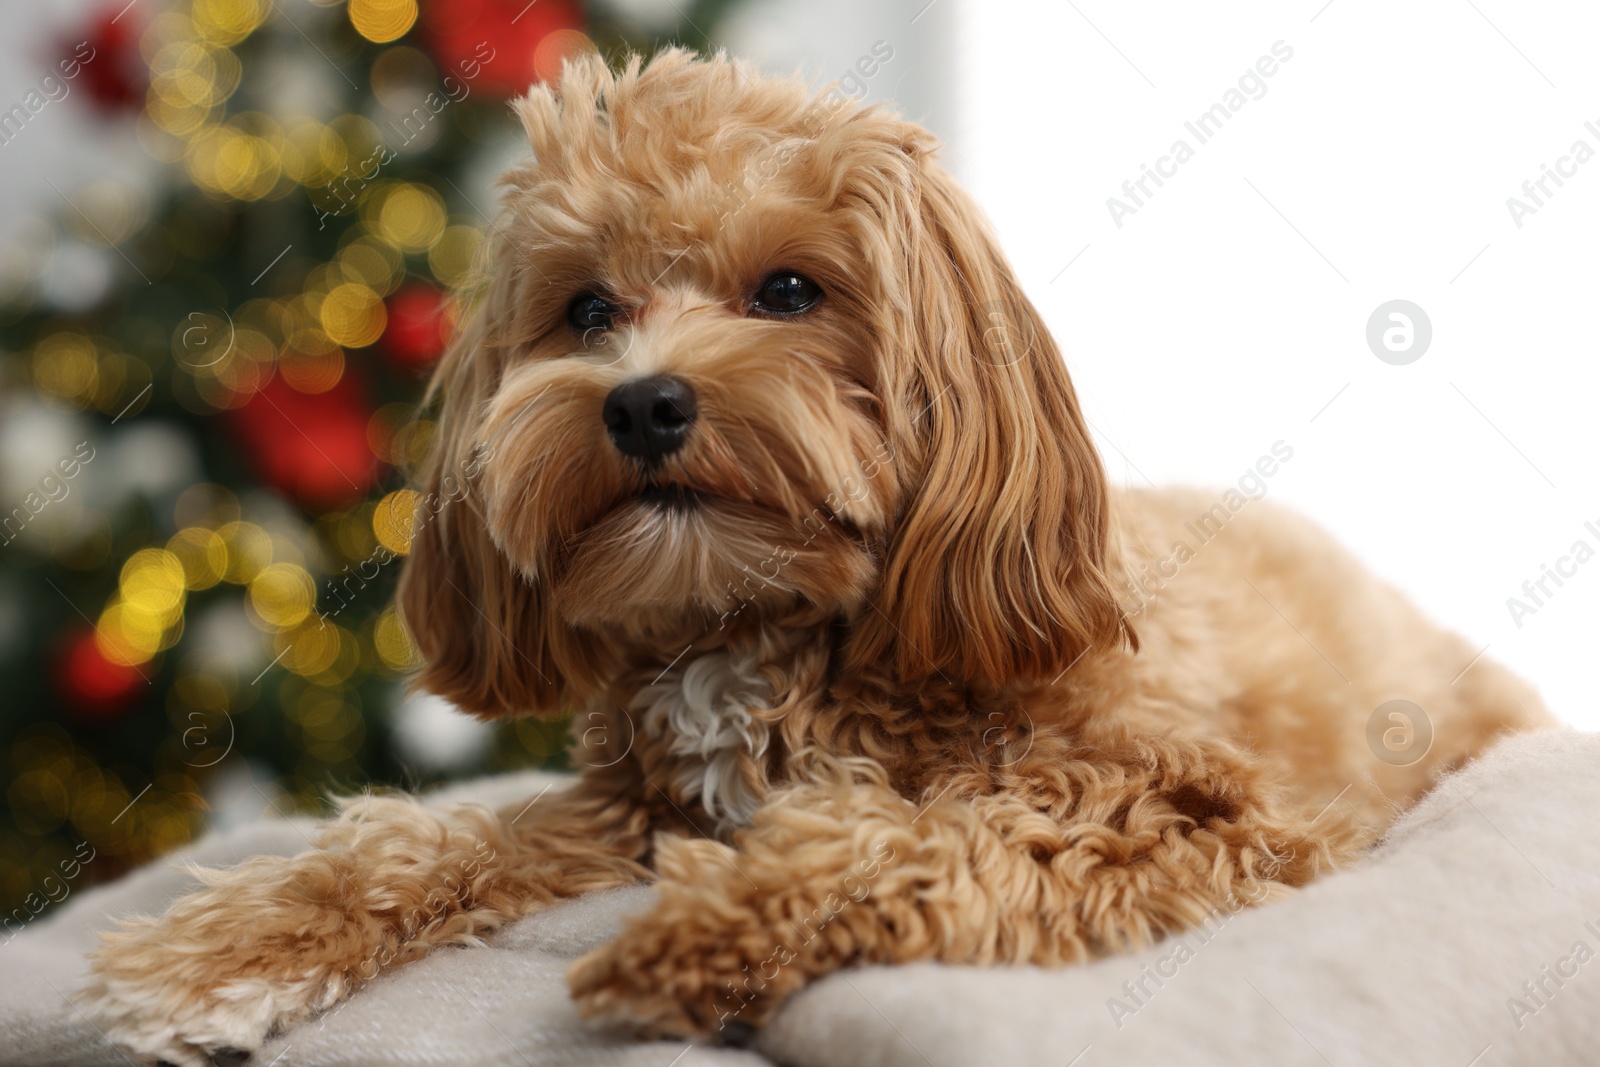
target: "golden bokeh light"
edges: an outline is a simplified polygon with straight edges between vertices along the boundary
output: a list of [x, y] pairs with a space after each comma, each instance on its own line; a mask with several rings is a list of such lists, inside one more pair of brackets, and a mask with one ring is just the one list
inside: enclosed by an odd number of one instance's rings
[[385, 141], [382, 133], [371, 120], [360, 114], [347, 113], [330, 120], [327, 126], [341, 139], [348, 162], [348, 172], [341, 170], [341, 174], [348, 173], [358, 185], [362, 182], [371, 180], [373, 167], [379, 162]]
[[261, 0], [191, 0], [190, 14], [195, 32], [208, 41], [220, 45], [234, 45], [243, 40], [261, 24], [267, 12], [267, 5]]
[[248, 114], [234, 117], [227, 125], [209, 127], [197, 133], [190, 141], [185, 154], [186, 167], [192, 179], [205, 191], [243, 201], [262, 199], [273, 191], [280, 178], [283, 138], [275, 123], [263, 116]]
[[[158, 95], [153, 87], [147, 101], [145, 113], [156, 128], [175, 138], [186, 138], [208, 125], [212, 109], [173, 103]], [[186, 156], [186, 147], [182, 141], [177, 141], [168, 146], [161, 146], [160, 158], [165, 162], [176, 162]]]
[[272, 560], [272, 541], [264, 529], [251, 523], [235, 521], [226, 523], [216, 530], [228, 549], [228, 564], [223, 576], [225, 581], [240, 585], [249, 584]]
[[360, 348], [372, 344], [382, 333], [388, 317], [381, 297], [372, 289], [360, 283], [345, 283], [334, 287], [322, 300], [319, 312], [319, 319], [324, 333], [334, 343], [350, 348]]
[[232, 342], [223, 359], [203, 348], [190, 360], [178, 359], [178, 368], [193, 377], [195, 388], [211, 407], [222, 410], [238, 407], [251, 397], [273, 374], [278, 356], [277, 348], [266, 335], [254, 329], [237, 326], [226, 336], [218, 339], [223, 343]]
[[306, 121], [293, 126], [286, 134], [282, 157], [282, 168], [287, 177], [306, 186], [322, 186], [333, 181], [341, 172], [347, 163], [346, 144], [333, 129], [315, 121]]
[[150, 548], [138, 551], [125, 562], [120, 574], [118, 591], [102, 613], [95, 627], [96, 644], [102, 654], [113, 663], [133, 665], [148, 661], [158, 652], [173, 645], [181, 635], [182, 614], [186, 597], [185, 569], [176, 555], [163, 549]]
[[149, 661], [158, 652], [175, 644], [182, 632], [182, 616], [187, 592], [185, 571], [177, 555], [164, 549], [148, 548], [135, 553], [124, 564], [120, 572], [118, 590], [102, 613], [95, 627], [95, 640], [100, 653], [113, 663], [135, 665]]
[[138, 551], [125, 562], [121, 572], [119, 586], [124, 604], [132, 610], [156, 617], [171, 619], [181, 610], [185, 598], [186, 577], [183, 565], [175, 554], [164, 549], [149, 548]]
[[341, 249], [333, 262], [341, 281], [359, 282], [383, 296], [392, 293], [404, 276], [404, 263], [396, 249], [384, 242], [372, 237], [365, 236], [351, 242]]
[[227, 570], [229, 558], [228, 548], [222, 537], [213, 530], [198, 526], [180, 529], [167, 543], [167, 550], [179, 561], [183, 571], [186, 589], [196, 591], [211, 588], [220, 582]]
[[392, 450], [394, 458], [391, 462], [397, 467], [412, 467], [421, 463], [433, 446], [437, 435], [437, 422], [430, 419], [416, 419], [400, 428], [396, 433]]
[[334, 547], [347, 559], [357, 561], [367, 558], [376, 547], [371, 518], [375, 508], [371, 502], [363, 502], [350, 509], [338, 518], [334, 526]]
[[295, 627], [307, 618], [314, 604], [316, 589], [314, 581], [304, 568], [294, 563], [279, 562], [268, 565], [249, 582], [248, 601], [256, 616], [268, 626], [280, 630]]
[[452, 288], [462, 286], [471, 278], [477, 257], [484, 241], [484, 235], [477, 227], [470, 225], [452, 225], [445, 229], [439, 238], [428, 250], [428, 258], [430, 269], [439, 281]]
[[301, 393], [312, 394], [325, 392], [337, 385], [343, 376], [345, 368], [344, 351], [337, 346], [321, 345], [321, 351], [308, 351], [292, 347], [286, 349], [280, 357], [278, 365], [280, 375], [292, 387]]
[[374, 648], [383, 664], [393, 671], [402, 673], [415, 669], [421, 665], [420, 653], [394, 608], [390, 606], [385, 609], [373, 624], [372, 637]]
[[419, 499], [418, 494], [408, 488], [388, 493], [378, 504], [373, 515], [373, 531], [380, 544], [397, 555], [407, 555], [410, 550]]
[[281, 632], [276, 639], [275, 648], [279, 664], [295, 674], [308, 677], [318, 675], [333, 665], [339, 653], [340, 643], [337, 627], [319, 619], [308, 619], [292, 629]]
[[376, 43], [387, 43], [404, 35], [416, 21], [418, 10], [416, 0], [349, 0], [348, 13], [352, 24], [363, 37]]
[[193, 41], [175, 41], [161, 48], [151, 60], [150, 97], [176, 111], [196, 109], [203, 114], [228, 99], [240, 84], [242, 67], [232, 52]]
[[381, 239], [403, 252], [416, 253], [428, 249], [444, 233], [446, 218], [445, 206], [438, 194], [426, 186], [414, 183], [396, 182], [381, 186], [363, 206], [363, 215]]
[[34, 384], [43, 392], [68, 401], [81, 407], [91, 402], [99, 387], [99, 362], [96, 347], [88, 337], [78, 333], [60, 332], [44, 338], [34, 348], [32, 362]]

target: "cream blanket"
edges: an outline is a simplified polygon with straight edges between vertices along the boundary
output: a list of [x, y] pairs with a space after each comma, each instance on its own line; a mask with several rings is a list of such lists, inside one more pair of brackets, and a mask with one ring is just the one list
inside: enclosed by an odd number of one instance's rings
[[[613, 936], [622, 915], [650, 903], [650, 889], [632, 888], [590, 896], [521, 921], [483, 948], [448, 950], [381, 976], [345, 1005], [273, 1041], [255, 1063], [261, 1067], [410, 1064], [660, 1067], [791, 1065], [798, 1067], [1089, 1067], [1160, 1064], [1469, 1066], [1600, 1064], [1600, 735], [1557, 733], [1511, 739], [1439, 787], [1403, 820], [1367, 861], [1265, 909], [1251, 910], [1146, 951], [1059, 971], [919, 965], [836, 974], [793, 999], [748, 1051], [628, 1040], [580, 1024], [561, 978], [569, 959]], [[292, 853], [306, 846], [300, 830], [284, 820], [268, 820], [199, 844], [110, 886], [75, 893], [61, 908], [0, 946], [0, 1063], [38, 1066], [125, 1064], [73, 1005], [87, 951], [112, 915], [154, 911], [193, 883], [174, 863], [224, 864], [255, 853]], [[493, 804], [543, 788], [538, 775], [473, 782], [438, 794], [440, 802], [472, 798]]]

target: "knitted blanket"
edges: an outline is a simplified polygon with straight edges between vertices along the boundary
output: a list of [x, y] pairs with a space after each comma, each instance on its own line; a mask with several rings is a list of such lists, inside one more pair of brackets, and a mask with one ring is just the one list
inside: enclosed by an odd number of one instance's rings
[[[566, 995], [562, 974], [570, 959], [613, 936], [624, 914], [648, 905], [652, 891], [644, 886], [595, 894], [520, 921], [480, 948], [446, 950], [380, 976], [335, 1010], [274, 1039], [254, 1062], [262, 1067], [404, 1064], [590, 1067], [756, 1067], [772, 1063], [805, 1067], [1095, 1067], [1118, 1064], [1428, 1065], [1592, 1064], [1600, 1061], [1600, 736], [1566, 732], [1512, 738], [1440, 785], [1399, 823], [1366, 861], [1268, 907], [1244, 910], [1147, 950], [1061, 970], [924, 965], [866, 968], [837, 974], [794, 997], [748, 1050], [643, 1042], [583, 1025]], [[304, 821], [268, 819], [195, 845], [113, 884], [73, 893], [64, 905], [0, 944], [0, 1063], [39, 1066], [125, 1064], [74, 1003], [89, 949], [114, 915], [156, 911], [195, 883], [178, 864], [218, 865], [259, 853], [289, 854], [305, 848]], [[439, 803], [470, 799], [495, 804], [539, 791], [548, 779], [532, 774], [481, 780], [435, 794]]]

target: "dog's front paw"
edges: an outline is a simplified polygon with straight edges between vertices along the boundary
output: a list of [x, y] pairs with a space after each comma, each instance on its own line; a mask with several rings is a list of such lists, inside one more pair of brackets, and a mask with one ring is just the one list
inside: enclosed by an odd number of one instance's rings
[[243, 930], [235, 931], [231, 944], [223, 944], [221, 930], [208, 931], [217, 939], [207, 949], [207, 938], [181, 924], [165, 920], [133, 923], [123, 932], [105, 935], [102, 948], [94, 955], [91, 978], [74, 1002], [113, 1044], [140, 1063], [187, 1067], [235, 1067], [248, 1061], [269, 1035], [337, 1001], [348, 988], [340, 975], [320, 966], [298, 966], [292, 951], [276, 952], [273, 945], [251, 940]]
[[784, 965], [794, 957], [749, 911], [708, 907], [688, 893], [678, 894], [668, 890], [664, 900], [649, 912], [628, 922], [618, 939], [576, 960], [568, 971], [568, 981], [581, 1015], [592, 1020], [620, 1025], [640, 1035], [740, 1043], [768, 1019], [782, 999], [805, 982], [798, 968]]
[[568, 980], [581, 1015], [597, 1022], [619, 1025], [643, 1037], [729, 1040], [764, 1022], [775, 1000], [748, 986], [757, 987], [733, 953], [708, 952], [686, 943], [672, 931], [642, 928], [578, 959], [569, 970]]
[[172, 1064], [181, 1067], [209, 1067], [214, 1064], [238, 1064], [246, 1062], [267, 1036], [265, 1021], [254, 1017], [253, 1005], [220, 1002], [199, 984], [178, 983], [153, 975], [138, 977], [126, 973], [116, 978], [97, 972], [75, 1002], [101, 1033], [121, 1052], [141, 1064]]

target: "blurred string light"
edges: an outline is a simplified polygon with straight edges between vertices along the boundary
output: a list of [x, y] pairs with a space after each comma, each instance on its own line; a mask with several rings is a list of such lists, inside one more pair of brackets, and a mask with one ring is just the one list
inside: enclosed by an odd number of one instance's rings
[[440, 282], [452, 288], [466, 285], [470, 279], [484, 240], [483, 232], [475, 225], [457, 223], [447, 226], [427, 251], [430, 269]]
[[386, 549], [397, 556], [407, 555], [410, 550], [414, 526], [418, 517], [419, 495], [411, 489], [401, 489], [385, 495], [376, 507], [373, 516], [373, 529], [378, 542]]
[[432, 420], [415, 417], [415, 410], [409, 405], [387, 405], [376, 412], [369, 421], [368, 437], [376, 454], [395, 467], [403, 470], [415, 468], [432, 448], [437, 424]]
[[349, 0], [348, 13], [353, 26], [362, 36], [375, 43], [387, 43], [395, 40], [409, 31], [417, 19], [419, 11], [415, 0]]
[[47, 336], [34, 345], [29, 356], [33, 382], [41, 393], [81, 409], [94, 409], [113, 417], [128, 410], [127, 404], [135, 404], [134, 412], [143, 407], [143, 394], [152, 381], [149, 365], [115, 350], [109, 340], [71, 331], [62, 331]]
[[362, 204], [362, 219], [380, 238], [398, 250], [407, 253], [425, 252], [440, 238], [445, 229], [446, 217], [443, 201], [436, 192], [424, 185], [405, 182], [386, 182], [375, 186]]
[[258, 27], [266, 16], [270, 0], [193, 0], [190, 6], [190, 15], [195, 34], [201, 39], [215, 45], [230, 46], [240, 43]]
[[146, 663], [159, 652], [174, 645], [181, 634], [186, 593], [183, 566], [175, 555], [162, 549], [142, 549], [128, 559], [121, 570], [118, 591], [102, 612], [96, 626], [96, 641], [102, 655], [110, 662], [127, 666]]
[[[99, 650], [111, 663], [142, 666], [179, 641], [189, 594], [226, 584], [242, 588], [250, 622], [271, 637], [275, 661], [294, 674], [329, 684], [343, 684], [361, 667], [363, 643], [353, 631], [318, 614], [318, 584], [296, 545], [249, 521], [231, 520], [215, 525], [186, 525], [173, 534], [164, 547], [139, 549], [122, 565], [117, 590], [97, 620], [95, 631]], [[379, 544], [397, 557], [409, 551], [411, 525], [418, 501], [414, 491], [403, 489], [327, 519], [327, 535], [342, 557], [356, 562], [369, 557]], [[415, 647], [390, 606], [378, 617], [367, 637], [379, 668], [396, 673], [416, 666]], [[220, 487], [206, 487], [220, 497], [229, 495]]]
[[318, 319], [327, 338], [333, 342], [351, 347], [364, 347], [371, 344], [381, 336], [386, 320], [386, 313], [382, 299], [377, 292], [364, 284], [345, 282], [334, 287], [317, 301]]
[[421, 659], [416, 647], [393, 607], [386, 607], [373, 623], [371, 637], [374, 648], [383, 665], [393, 672], [404, 672], [412, 670], [421, 665]]

